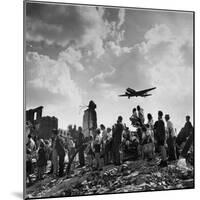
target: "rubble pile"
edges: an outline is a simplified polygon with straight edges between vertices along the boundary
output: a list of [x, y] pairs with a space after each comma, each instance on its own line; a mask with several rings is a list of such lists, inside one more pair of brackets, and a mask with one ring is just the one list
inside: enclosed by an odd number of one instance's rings
[[139, 160], [137, 161], [128, 161], [123, 164], [119, 166], [115, 166], [111, 165], [104, 167], [102, 171], [92, 171], [86, 167], [79, 169], [75, 169], [73, 174], [69, 177], [65, 177], [57, 179], [52, 178], [48, 177], [42, 181], [27, 189], [27, 197], [32, 198], [46, 197], [63, 196], [77, 196], [81, 195], [102, 194], [130, 192], [164, 190], [186, 188], [194, 188], [194, 174], [193, 167], [186, 167], [184, 168], [180, 166], [175, 162], [169, 164], [168, 167], [162, 168], [158, 168], [155, 161], [147, 162], [143, 160]]

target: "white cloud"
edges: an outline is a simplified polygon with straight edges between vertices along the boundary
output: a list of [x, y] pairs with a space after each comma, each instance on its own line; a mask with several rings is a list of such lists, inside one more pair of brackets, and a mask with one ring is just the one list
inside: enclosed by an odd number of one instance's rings
[[107, 29], [108, 34], [107, 36], [108, 40], [106, 43], [106, 47], [108, 47], [116, 56], [120, 56], [125, 53], [130, 53], [132, 49], [132, 47], [128, 47], [124, 46], [122, 47], [120, 43], [125, 39], [125, 31], [124, 29], [120, 30], [122, 25], [124, 24], [125, 20], [125, 10], [124, 8], [120, 8], [118, 14], [118, 21], [113, 21], [109, 23], [107, 21], [105, 22]]
[[[48, 44], [53, 44], [53, 37], [56, 37], [63, 31], [62, 26], [54, 24], [50, 24], [46, 23], [39, 19], [34, 19], [34, 20], [29, 17], [27, 17], [26, 20], [26, 30], [27, 28], [26, 34], [26, 38], [29, 42], [30, 41], [40, 42], [45, 40], [47, 43]], [[48, 36], [50, 37], [45, 38], [45, 36], [44, 32], [52, 33]], [[64, 44], [62, 43], [58, 43], [62, 45]]]
[[99, 96], [100, 94], [100, 98], [104, 98], [106, 100], [113, 101], [117, 102], [119, 100], [118, 95], [120, 91], [115, 85], [107, 82], [107, 80], [113, 76], [116, 72], [116, 70], [113, 66], [109, 66], [110, 70], [111, 71], [106, 72], [102, 72], [98, 74], [89, 80], [90, 83], [95, 85], [97, 89], [98, 93]]
[[110, 70], [112, 70], [107, 72], [102, 72], [96, 75], [89, 80], [89, 82], [93, 84], [97, 82], [101, 82], [105, 80], [105, 78], [108, 78], [112, 76], [116, 71], [116, 69], [114, 67], [110, 66]]
[[148, 53], [151, 49], [152, 48], [157, 45], [165, 42], [167, 44], [168, 42], [172, 42], [173, 38], [173, 36], [169, 28], [165, 24], [157, 25], [157, 24], [154, 26], [149, 30], [145, 33], [144, 37], [145, 41], [140, 44], [139, 47], [140, 52], [144, 54]]
[[120, 101], [119, 100], [119, 97], [118, 96], [120, 92], [121, 91], [112, 85], [107, 83], [102, 82], [98, 84], [98, 86], [101, 96], [105, 99], [111, 101], [109, 100], [113, 101], [112, 100], [116, 102]]
[[112, 100], [116, 102], [120, 101], [119, 100], [119, 96], [117, 95], [119, 95], [119, 91], [115, 89], [111, 88], [109, 89], [103, 90], [102, 92], [102, 96], [107, 100], [111, 100], [112, 102]]
[[122, 8], [120, 10], [119, 8], [118, 18], [119, 16], [119, 21], [117, 25], [117, 28], [120, 29], [120, 28], [124, 22], [125, 20], [125, 10], [126, 9]]
[[61, 61], [64, 61], [65, 62], [76, 69], [78, 71], [82, 71], [84, 70], [84, 66], [82, 65], [80, 61], [82, 57], [82, 55], [81, 51], [72, 47], [67, 48], [66, 50], [59, 53], [59, 58], [57, 58]]
[[[64, 47], [69, 44], [70, 41], [73, 41], [77, 47], [83, 47], [90, 46], [94, 50], [94, 54], [99, 58], [104, 52], [103, 41], [106, 37], [107, 33], [107, 28], [104, 22], [103, 18], [104, 12], [104, 8], [100, 6], [97, 10], [96, 7], [80, 6], [62, 6], [62, 10], [60, 6], [55, 7], [48, 5], [45, 7], [41, 8], [40, 13], [34, 15], [29, 12], [26, 21], [26, 26], [27, 28], [26, 33], [26, 37], [27, 41], [35, 41], [37, 42], [44, 41], [48, 44], [58, 44]], [[52, 15], [48, 15], [49, 12], [53, 12]]]
[[[93, 55], [99, 58], [106, 52], [104, 47], [107, 40], [114, 40], [117, 44], [124, 40], [124, 36], [125, 30], [119, 30], [123, 24], [125, 19], [125, 9], [119, 9], [118, 18], [114, 21], [108, 22], [104, 17], [105, 12], [105, 8], [101, 7], [85, 6], [71, 6], [59, 7], [46, 6], [43, 13], [40, 9], [40, 13], [33, 16], [30, 14], [28, 14], [26, 23], [27, 25], [26, 37], [27, 41], [32, 41], [39, 42], [44, 41], [48, 44], [57, 44], [66, 47], [72, 40], [76, 48], [90, 48]], [[45, 13], [53, 12], [52, 16]]]
[[106, 24], [105, 24], [103, 19], [104, 9], [102, 8], [98, 10], [94, 7], [79, 7], [78, 10], [79, 13], [83, 23], [83, 24], [87, 25], [83, 28], [85, 28], [84, 34], [82, 35], [80, 43], [76, 45], [83, 47], [88, 45], [92, 47], [94, 55], [98, 58], [104, 53], [103, 41], [106, 37], [108, 32], [107, 33], [107, 29]]
[[151, 29], [147, 31], [144, 37], [145, 41], [138, 45], [139, 50], [151, 64], [155, 64], [161, 61], [167, 63], [168, 65], [183, 66], [187, 63], [187, 67], [190, 62], [189, 68], [190, 66], [191, 68], [192, 61], [191, 63], [193, 53], [192, 50], [192, 39], [191, 35], [185, 34], [183, 31], [182, 35], [177, 35], [172, 32], [168, 26], [164, 24], [159, 24], [161, 25], [156, 25], [151, 28]]
[[185, 51], [190, 55], [192, 55], [192, 47], [188, 41], [190, 41], [192, 36], [190, 35], [186, 36], [185, 34], [179, 35], [174, 34], [167, 25], [162, 24], [160, 25], [156, 25], [146, 32], [145, 37], [145, 41], [138, 45], [139, 50], [149, 64], [148, 68], [148, 72], [153, 84], [157, 87], [156, 92], [154, 99], [156, 106], [162, 109], [173, 116], [173, 120], [177, 128], [180, 129], [183, 124], [183, 121], [186, 114], [192, 115], [193, 97], [193, 70], [191, 62], [186, 62], [187, 59], [192, 59], [184, 56]]
[[46, 89], [52, 93], [56, 94], [60, 94], [64, 96], [68, 99], [70, 100], [70, 104], [73, 106], [78, 107], [82, 102], [81, 93], [78, 87], [75, 82], [71, 79], [70, 70], [67, 64], [61, 60], [54, 60], [49, 58], [48, 56], [40, 55], [36, 52], [28, 52], [26, 56], [26, 70], [27, 78], [26, 76], [27, 84], [31, 84], [33, 87]]
[[132, 49], [132, 47], [122, 47], [118, 44], [114, 43], [116, 42], [110, 41], [108, 43], [107, 41], [107, 46], [111, 49], [114, 54], [114, 55], [119, 56], [120, 56], [125, 53], [130, 53]]
[[164, 24], [159, 24], [161, 25], [156, 24], [156, 25], [152, 27], [149, 31], [147, 31], [144, 37], [149, 43], [149, 45], [155, 45], [163, 41], [168, 41], [172, 40], [173, 36], [171, 31], [168, 26]]

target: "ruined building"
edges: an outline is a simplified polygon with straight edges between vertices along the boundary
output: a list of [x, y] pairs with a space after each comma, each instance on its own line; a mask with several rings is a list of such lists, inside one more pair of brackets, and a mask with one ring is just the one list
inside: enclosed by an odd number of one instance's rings
[[28, 121], [32, 123], [33, 125], [34, 123], [34, 121], [41, 118], [42, 116], [42, 112], [43, 106], [41, 106], [34, 109], [31, 109], [26, 111], [26, 121]]
[[51, 137], [52, 133], [52, 129], [57, 129], [58, 127], [58, 120], [56, 117], [44, 116], [43, 118], [42, 113], [43, 106], [41, 106], [34, 109], [31, 109], [26, 111], [26, 122], [27, 122], [31, 123], [33, 128], [32, 127], [31, 133], [34, 135], [40, 137], [38, 138], [48, 139]]

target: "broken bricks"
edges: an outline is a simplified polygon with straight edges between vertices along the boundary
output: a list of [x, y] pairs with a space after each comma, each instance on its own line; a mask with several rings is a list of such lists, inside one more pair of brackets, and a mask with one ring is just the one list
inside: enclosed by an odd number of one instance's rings
[[117, 193], [126, 192], [145, 191], [173, 189], [186, 188], [194, 188], [194, 177], [193, 168], [181, 168], [175, 163], [169, 163], [168, 167], [164, 168], [158, 168], [155, 163], [151, 162], [151, 163], [141, 160], [137, 160], [139, 161], [126, 162], [120, 166], [112, 166], [114, 165], [107, 166], [101, 171], [90, 171], [86, 168], [79, 169], [75, 169], [76, 176], [53, 179], [45, 178], [41, 183], [31, 187], [28, 191], [28, 197], [36, 198], [41, 196], [46, 197], [51, 197], [53, 193], [59, 196], [72, 196], [83, 195], [96, 194]]

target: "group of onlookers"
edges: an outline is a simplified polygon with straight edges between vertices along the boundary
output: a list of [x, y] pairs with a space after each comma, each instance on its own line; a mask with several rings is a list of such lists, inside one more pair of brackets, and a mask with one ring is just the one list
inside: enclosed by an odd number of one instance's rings
[[[65, 169], [65, 161], [66, 153], [67, 151], [68, 163], [71, 162], [76, 158], [80, 167], [87, 165], [92, 169], [101, 170], [103, 166], [112, 163], [115, 165], [120, 165], [123, 161], [123, 144], [125, 147], [134, 143], [137, 147], [135, 150], [137, 154], [137, 158], [140, 157], [144, 159], [152, 160], [157, 155], [161, 155], [161, 161], [158, 166], [163, 167], [167, 166], [167, 161], [172, 161], [177, 159], [180, 155], [185, 156], [193, 141], [193, 128], [191, 124], [189, 115], [186, 118], [186, 124], [177, 137], [176, 136], [174, 127], [169, 114], [164, 114], [165, 123], [163, 119], [163, 112], [158, 110], [158, 120], [154, 123], [152, 115], [148, 112], [147, 117], [147, 122], [145, 122], [144, 110], [139, 105], [137, 108], [133, 108], [132, 116], [130, 118], [133, 126], [136, 127], [136, 132], [131, 135], [131, 133], [126, 125], [122, 123], [123, 119], [122, 116], [119, 116], [116, 123], [111, 127], [106, 127], [102, 123], [99, 128], [93, 129], [89, 137], [84, 137], [82, 127], [75, 128], [69, 125], [67, 135], [63, 136], [60, 134], [58, 130], [52, 130], [52, 138], [48, 140], [38, 139], [33, 139], [31, 135], [28, 136], [28, 142], [26, 146], [26, 165], [27, 177], [31, 182], [30, 175], [33, 172], [31, 159], [34, 155], [36, 159], [37, 173], [38, 179], [41, 179], [46, 171], [47, 161], [51, 161], [51, 169], [49, 172], [56, 176], [63, 176]], [[181, 148], [182, 143], [186, 143], [185, 148]], [[179, 152], [179, 149], [183, 149], [182, 153]]]
[[[146, 154], [149, 160], [155, 157], [156, 153], [161, 154], [161, 161], [158, 166], [164, 167], [167, 166], [167, 161], [171, 161], [176, 160], [179, 156], [183, 156], [183, 152], [186, 151], [186, 147], [183, 148], [186, 141], [189, 139], [187, 151], [188, 151], [192, 144], [193, 140], [193, 128], [189, 116], [186, 116], [186, 122], [184, 127], [178, 135], [176, 136], [174, 127], [169, 114], [165, 114], [164, 119], [163, 118], [163, 112], [158, 110], [158, 120], [154, 123], [152, 115], [149, 112], [147, 115], [147, 123], [144, 123], [145, 121], [143, 109], [140, 108], [140, 106], [137, 106], [137, 111], [134, 107], [132, 115], [130, 119], [133, 126], [137, 128], [137, 134], [139, 141], [139, 152], [143, 158]], [[184, 150], [181, 153], [180, 150]], [[180, 147], [182, 143], [182, 148]], [[165, 123], [164, 121], [165, 118]]]

